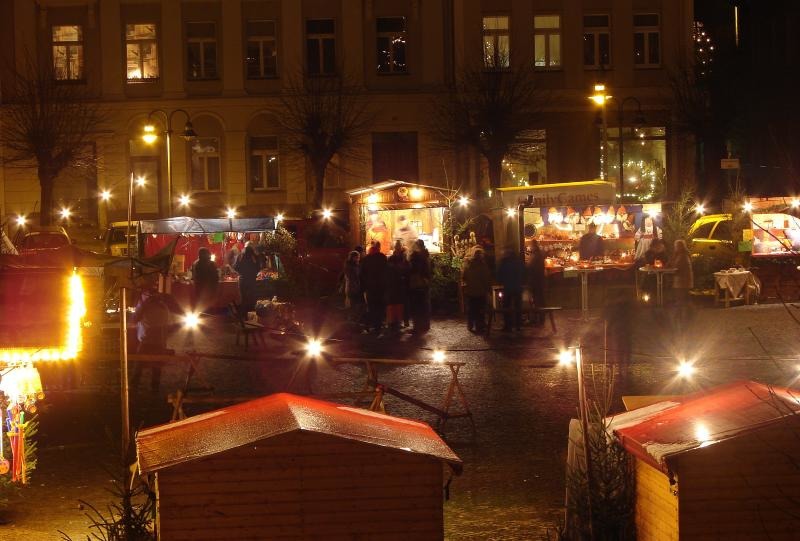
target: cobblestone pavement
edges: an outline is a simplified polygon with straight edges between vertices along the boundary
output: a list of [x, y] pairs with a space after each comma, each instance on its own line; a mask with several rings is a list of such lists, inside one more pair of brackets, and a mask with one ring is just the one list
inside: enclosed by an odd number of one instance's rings
[[[468, 333], [463, 322], [453, 319], [435, 321], [433, 331], [420, 340], [406, 334], [399, 339], [359, 336], [326, 346], [332, 354], [416, 359], [429, 357], [434, 349], [448, 350], [448, 359], [465, 361], [460, 378], [475, 418], [475, 434], [466, 419], [450, 420], [443, 435], [464, 461], [464, 474], [453, 479], [445, 506], [446, 536], [450, 540], [541, 539], [560, 517], [564, 494], [564, 467], [568, 420], [576, 411], [576, 378], [573, 370], [556, 365], [557, 353], [564, 345], [583, 344], [589, 374], [603, 363], [603, 320], [577, 321], [578, 312], [564, 311], [557, 316], [558, 334], [545, 329], [526, 328], [520, 333], [493, 333], [489, 339]], [[668, 315], [645, 308], [634, 308], [626, 315], [631, 323], [633, 360], [617, 373], [614, 409], [620, 410], [622, 394], [675, 394], [745, 378], [790, 386], [800, 374], [797, 354], [800, 338], [800, 309], [773, 304], [725, 309], [700, 307], [682, 340], [677, 339]], [[11, 526], [0, 526], [0, 539], [53, 539], [45, 533], [66, 527], [73, 535], [86, 530], [75, 498], [103, 498], [101, 490], [109, 480], [98, 465], [107, 453], [101, 434], [103, 426], [118, 423], [118, 396], [113, 392], [113, 363], [90, 368], [85, 389], [77, 394], [51, 393], [52, 408], [42, 414], [40, 475], [33, 490], [12, 503]], [[262, 395], [286, 389], [295, 364], [280, 358], [291, 346], [271, 340], [246, 360], [204, 360], [201, 365], [204, 377], [213, 384], [218, 395]], [[380, 381], [432, 404], [439, 404], [450, 380], [447, 371], [441, 366], [414, 366], [382, 370]], [[142, 390], [133, 393], [134, 422], [145, 426], [166, 421], [171, 413], [164, 396], [182, 384], [182, 371], [170, 366], [165, 371], [161, 395], [155, 396]], [[244, 355], [227, 324], [217, 321], [193, 336], [177, 335], [172, 346], [210, 352]], [[320, 393], [360, 389], [364, 379], [360, 369], [354, 366], [318, 366], [313, 392]], [[385, 403], [390, 414], [436, 422], [435, 416], [389, 395]], [[677, 357], [696, 360], [698, 376], [690, 383], [677, 380], [674, 371]], [[321, 336], [331, 332], [343, 318], [337, 311], [324, 317], [316, 310]], [[89, 447], [59, 450], [55, 445], [87, 443]], [[305, 379], [297, 377], [292, 391], [305, 391]], [[48, 505], [44, 516], [36, 510]], [[105, 393], [101, 383], [110, 385]]]

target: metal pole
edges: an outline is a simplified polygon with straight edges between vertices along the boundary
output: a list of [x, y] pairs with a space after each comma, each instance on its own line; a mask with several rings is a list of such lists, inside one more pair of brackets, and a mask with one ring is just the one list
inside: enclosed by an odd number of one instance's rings
[[618, 111], [618, 131], [619, 135], [618, 148], [618, 173], [620, 196], [624, 195], [624, 168], [623, 164], [624, 150], [623, 124], [624, 120], [624, 101], [620, 101], [619, 100]]
[[589, 516], [589, 527], [590, 539], [594, 539], [593, 532], [593, 517], [592, 496], [591, 492], [592, 488], [592, 464], [590, 451], [589, 438], [588, 405], [585, 393], [583, 365], [582, 358], [582, 349], [579, 344], [575, 349], [576, 368], [578, 381], [579, 409], [583, 440], [585, 467], [587, 486], [587, 501]]
[[121, 419], [122, 453], [123, 461], [126, 460], [130, 443], [129, 391], [128, 382], [128, 351], [127, 328], [127, 306], [128, 308], [127, 287], [121, 289], [120, 346], [121, 376], [120, 375], [121, 392]]
[[172, 171], [171, 148], [171, 122], [168, 118], [168, 122], [166, 136], [167, 171], [168, 177], [168, 217], [172, 217], [173, 211], [172, 188]]
[[602, 143], [603, 147], [602, 158], [603, 161], [602, 166], [602, 170], [603, 180], [608, 181], [608, 141], [607, 118], [607, 100], [604, 100], [602, 108], [602, 137], [603, 141]]
[[131, 246], [131, 234], [132, 208], [133, 194], [134, 172], [131, 170], [129, 182], [128, 198], [127, 219], [126, 237], [127, 249], [127, 253], [130, 265], [130, 279], [133, 280], [133, 262]]

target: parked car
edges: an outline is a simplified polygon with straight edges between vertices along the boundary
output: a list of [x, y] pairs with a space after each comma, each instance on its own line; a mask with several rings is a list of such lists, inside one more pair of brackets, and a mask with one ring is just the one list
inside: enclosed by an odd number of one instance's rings
[[17, 241], [16, 246], [24, 264], [44, 266], [72, 266], [74, 262], [73, 242], [63, 227], [59, 226], [29, 226]]
[[737, 254], [737, 243], [733, 237], [733, 220], [731, 214], [713, 214], [698, 218], [691, 227], [688, 234], [690, 252], [693, 258], [703, 256], [716, 259], [734, 259]]

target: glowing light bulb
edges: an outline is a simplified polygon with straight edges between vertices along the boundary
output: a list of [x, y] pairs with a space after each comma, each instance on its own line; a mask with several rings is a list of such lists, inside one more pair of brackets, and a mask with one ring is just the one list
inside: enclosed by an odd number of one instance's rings
[[792, 208], [796, 208], [800, 207], [800, 200], [796, 199], [792, 199], [791, 202], [791, 206]]
[[66, 208], [63, 208], [59, 211], [61, 218], [65, 220], [69, 219], [71, 215], [71, 211], [70, 209], [65, 207]]
[[748, 201], [743, 204], [743, 209], [744, 211], [749, 213], [750, 212], [753, 210], [753, 206], [751, 202]]
[[444, 351], [440, 350], [435, 350], [432, 355], [432, 360], [435, 362], [440, 363], [445, 361], [446, 357], [446, 355]]
[[278, 223], [282, 222], [284, 219], [284, 214], [282, 213], [278, 213], [275, 218], [275, 222]]
[[684, 360], [679, 362], [677, 370], [678, 375], [683, 378], [689, 378], [696, 372], [696, 368], [695, 368], [693, 363]]
[[705, 208], [703, 204], [702, 203], [698, 203], [695, 207], [695, 212], [698, 214], [702, 214], [705, 212]]
[[323, 347], [321, 341], [317, 339], [310, 339], [306, 345], [306, 350], [309, 356], [314, 357], [320, 356], [323, 351]]
[[18, 215], [16, 218], [16, 222], [18, 226], [23, 226], [25, 225], [27, 221], [27, 217], [24, 215]]
[[563, 366], [571, 365], [574, 360], [574, 356], [572, 352], [568, 350], [563, 350], [559, 355], [559, 364]]
[[470, 201], [468, 197], [466, 196], [461, 196], [459, 199], [459, 204], [463, 207], [464, 207], [468, 206]]
[[140, 187], [143, 187], [146, 183], [146, 178], [143, 176], [138, 176], [135, 180], [137, 185]]
[[506, 211], [506, 213], [508, 217], [512, 217], [516, 216], [517, 212], [516, 209], [512, 208], [507, 208]]
[[195, 329], [199, 326], [200, 320], [199, 314], [195, 312], [189, 312], [184, 315], [184, 327], [188, 329]]
[[234, 219], [236, 216], [236, 209], [229, 206], [226, 212], [226, 217], [229, 219]]
[[144, 126], [143, 131], [144, 129], [144, 133], [142, 136], [143, 141], [148, 144], [153, 144], [157, 140], [158, 136], [155, 130], [155, 125], [149, 124]]
[[324, 209], [322, 213], [323, 220], [324, 219], [330, 219], [332, 216], [332, 211], [329, 209]]
[[102, 201], [108, 201], [111, 197], [111, 193], [109, 190], [105, 189], [100, 192], [100, 197]]
[[190, 195], [184, 194], [179, 197], [179, 205], [183, 207], [189, 206], [191, 201]]

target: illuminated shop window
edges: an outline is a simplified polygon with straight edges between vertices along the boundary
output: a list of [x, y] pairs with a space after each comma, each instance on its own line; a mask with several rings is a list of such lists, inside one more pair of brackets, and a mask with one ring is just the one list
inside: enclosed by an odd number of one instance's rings
[[[643, 128], [624, 128], [622, 141], [623, 145], [623, 197], [647, 202], [656, 199], [663, 189], [666, 181], [666, 136], [664, 127], [645, 127]], [[616, 127], [609, 127], [608, 135], [609, 180], [616, 181], [619, 177], [619, 158], [620, 130]]]
[[559, 69], [561, 66], [561, 38], [560, 15], [542, 15], [534, 17], [534, 64], [537, 69]]
[[275, 21], [266, 20], [247, 21], [247, 44], [246, 55], [247, 75], [248, 79], [255, 79], [272, 78], [277, 76], [277, 56], [276, 25]]

